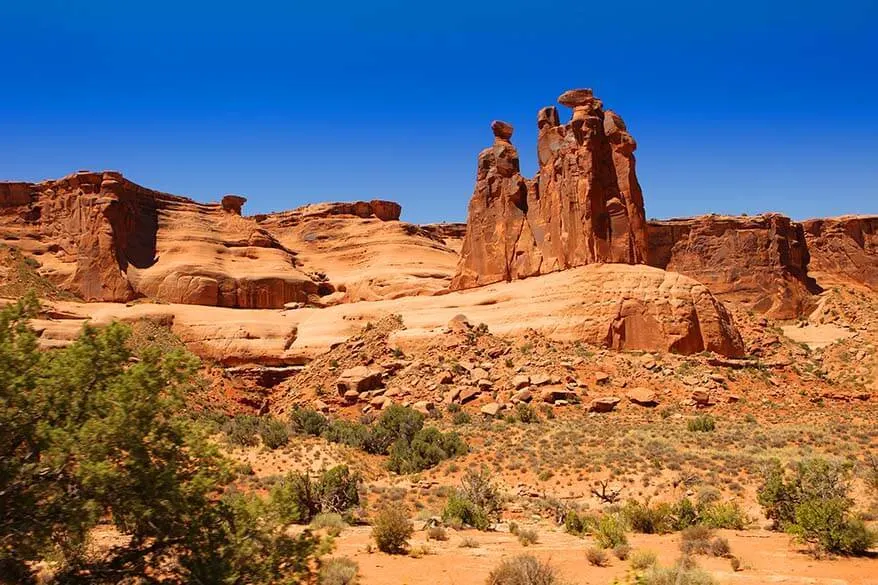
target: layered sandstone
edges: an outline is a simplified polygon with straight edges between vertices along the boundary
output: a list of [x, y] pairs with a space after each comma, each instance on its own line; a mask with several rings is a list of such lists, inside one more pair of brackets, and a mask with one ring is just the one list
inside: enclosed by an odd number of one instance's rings
[[126, 302], [142, 296], [167, 302], [246, 308], [279, 308], [290, 302], [317, 303], [320, 295], [332, 292], [329, 284], [316, 282], [297, 267], [296, 255], [250, 219], [240, 217], [244, 197], [229, 195], [219, 204], [199, 204], [191, 200], [141, 187], [116, 172], [79, 172], [62, 179], [35, 183], [0, 183], [0, 241], [38, 259], [42, 276], [88, 301]]
[[878, 216], [843, 216], [843, 217], [809, 220], [804, 222], [804, 229], [811, 257], [810, 268], [820, 280], [826, 277], [843, 281], [863, 284], [878, 292]]
[[605, 264], [584, 266], [531, 279], [449, 293], [440, 297], [419, 296], [292, 310], [247, 310], [172, 304], [132, 304], [55, 302], [51, 307], [55, 318], [37, 321], [43, 345], [62, 345], [74, 339], [85, 318], [99, 325], [113, 320], [132, 321], [151, 319], [166, 323], [196, 354], [230, 365], [252, 362], [273, 365], [303, 364], [360, 331], [366, 323], [375, 323], [389, 315], [400, 315], [404, 328], [392, 334], [392, 344], [408, 352], [433, 342], [453, 318], [463, 313], [471, 323], [485, 323], [493, 334], [517, 336], [533, 329], [553, 340], [582, 342], [622, 350], [668, 351], [683, 354], [711, 351], [728, 356], [740, 356], [745, 352], [741, 337], [725, 307], [703, 285], [686, 276], [640, 265]]
[[738, 302], [757, 312], [779, 319], [792, 319], [801, 315], [814, 305], [814, 293], [821, 292], [814, 280], [808, 276], [809, 251], [803, 226], [778, 213], [750, 217], [740, 216], [734, 217], [713, 215], [649, 222], [649, 265], [684, 274], [706, 284], [720, 299]]
[[492, 125], [495, 137], [494, 145], [479, 154], [475, 190], [469, 205], [467, 229], [456, 274], [450, 287], [454, 291], [502, 281], [510, 281], [593, 263], [644, 263], [647, 256], [647, 234], [642, 193], [636, 178], [634, 152], [636, 144], [618, 115], [602, 106], [589, 89], [566, 91], [559, 99], [560, 104], [573, 108], [572, 118], [568, 124], [561, 124], [555, 107], [545, 108], [538, 113], [538, 146], [539, 170], [533, 179], [528, 180], [520, 174], [518, 153], [511, 142], [512, 126], [496, 120]]

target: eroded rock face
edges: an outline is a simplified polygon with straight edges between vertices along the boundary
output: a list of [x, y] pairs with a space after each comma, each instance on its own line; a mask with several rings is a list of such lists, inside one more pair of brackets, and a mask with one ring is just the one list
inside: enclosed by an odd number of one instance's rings
[[62, 179], [36, 183], [0, 183], [0, 240], [38, 259], [42, 275], [85, 300], [126, 302], [141, 296], [168, 302], [243, 308], [280, 308], [287, 302], [316, 303], [331, 285], [316, 282], [296, 267], [296, 255], [250, 219], [240, 217], [244, 197], [226, 196], [221, 204], [199, 204], [188, 199], [147, 189], [127, 180], [119, 172], [79, 172]]
[[835, 218], [809, 220], [804, 222], [805, 235], [811, 256], [811, 270], [845, 280], [864, 284], [874, 290], [878, 290], [878, 216], [844, 216]]
[[705, 284], [717, 297], [743, 303], [753, 310], [777, 319], [792, 319], [801, 315], [814, 305], [813, 295], [821, 290], [808, 275], [809, 251], [803, 226], [778, 213], [751, 217], [711, 215], [691, 218], [649, 222], [649, 265], [685, 274]]
[[539, 171], [531, 181], [520, 175], [518, 153], [511, 143], [512, 127], [504, 122], [493, 122], [495, 144], [479, 154], [475, 192], [470, 202], [466, 234], [456, 275], [450, 289], [459, 290], [505, 280], [509, 281], [593, 263], [644, 263], [647, 255], [647, 235], [642, 193], [636, 178], [634, 152], [636, 144], [619, 116], [611, 111], [604, 111], [601, 102], [593, 96], [590, 89], [566, 91], [558, 101], [574, 110], [571, 122], [562, 125], [555, 107], [543, 108], [538, 115], [538, 147]]

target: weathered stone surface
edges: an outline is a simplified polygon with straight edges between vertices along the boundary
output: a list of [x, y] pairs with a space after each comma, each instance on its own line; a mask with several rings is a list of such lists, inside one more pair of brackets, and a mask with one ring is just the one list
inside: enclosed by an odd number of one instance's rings
[[626, 397], [633, 403], [643, 406], [651, 407], [658, 405], [658, 399], [655, 391], [644, 387], [638, 387], [630, 389], [626, 394]]
[[711, 393], [709, 389], [705, 388], [697, 388], [692, 391], [691, 396], [692, 400], [699, 406], [708, 406], [711, 402]]
[[245, 308], [280, 308], [288, 302], [317, 303], [320, 293], [331, 293], [331, 284], [315, 282], [297, 267], [295, 255], [249, 219], [239, 217], [243, 198], [228, 195], [221, 204], [200, 204], [188, 199], [147, 189], [125, 179], [119, 172], [81, 172], [60, 179], [35, 183], [0, 183], [0, 239], [40, 258], [41, 274], [62, 288], [88, 301], [126, 302], [142, 296], [166, 302]]
[[613, 411], [621, 400], [618, 397], [608, 396], [593, 399], [589, 405], [588, 410], [592, 412], [604, 413]]
[[562, 401], [571, 402], [577, 400], [577, 395], [575, 391], [570, 390], [563, 386], [559, 385], [552, 385], [550, 386], [546, 386], [540, 389], [540, 401], [548, 403], [554, 403], [558, 401]]
[[843, 281], [861, 283], [878, 292], [878, 216], [845, 216], [836, 218], [806, 220], [803, 225], [811, 259], [810, 270], [816, 274], [827, 275]]
[[808, 276], [809, 251], [803, 226], [778, 213], [750, 217], [734, 217], [711, 215], [693, 218], [649, 222], [649, 265], [685, 274], [705, 284], [717, 297], [743, 303], [754, 310], [779, 319], [794, 319], [814, 306], [814, 294], [821, 291], [814, 280]]
[[366, 366], [357, 366], [343, 371], [336, 382], [339, 393], [342, 394], [352, 390], [361, 393], [381, 387], [383, 383], [383, 372], [379, 369], [372, 369]]
[[635, 175], [633, 154], [636, 144], [619, 116], [611, 111], [604, 111], [601, 102], [593, 97], [591, 90], [570, 90], [558, 100], [574, 109], [570, 123], [561, 126], [555, 108], [545, 108], [538, 113], [538, 143], [539, 171], [532, 181], [520, 175], [518, 153], [509, 141], [513, 133], [509, 124], [494, 122], [495, 144], [479, 154], [475, 191], [469, 205], [467, 228], [457, 272], [451, 284], [451, 290], [465, 289], [505, 280], [509, 281], [592, 263], [641, 263], [646, 261], [647, 234], [642, 194]]
[[494, 402], [481, 406], [480, 412], [485, 415], [492, 417], [496, 417], [502, 408], [502, 407], [499, 403]]
[[246, 198], [236, 195], [229, 194], [224, 196], [221, 201], [221, 205], [224, 210], [239, 216], [242, 215], [242, 209], [245, 202], [246, 204]]

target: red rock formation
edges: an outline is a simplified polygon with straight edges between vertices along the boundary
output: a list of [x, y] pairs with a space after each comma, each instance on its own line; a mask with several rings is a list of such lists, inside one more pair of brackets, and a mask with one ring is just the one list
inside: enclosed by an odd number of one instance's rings
[[741, 302], [758, 312], [780, 319], [791, 319], [799, 316], [814, 304], [812, 295], [820, 290], [808, 275], [809, 254], [802, 225], [778, 214], [768, 214], [752, 217], [732, 217], [711, 215], [693, 218], [649, 222], [649, 265], [682, 273], [704, 283], [719, 298]]
[[813, 272], [839, 277], [843, 280], [865, 284], [878, 292], [878, 216], [844, 216], [839, 218], [814, 219], [804, 222], [804, 229], [811, 257], [810, 267]]
[[636, 145], [619, 116], [611, 111], [605, 111], [589, 89], [567, 91], [558, 99], [561, 104], [573, 108], [573, 116], [569, 124], [561, 125], [555, 107], [545, 108], [538, 113], [538, 143], [539, 171], [531, 182], [520, 175], [517, 152], [510, 142], [513, 127], [501, 122], [494, 122], [495, 144], [480, 153], [475, 191], [469, 206], [468, 225], [457, 273], [450, 286], [453, 291], [505, 280], [513, 280], [592, 263], [642, 263], [646, 261], [647, 237], [642, 194], [636, 178], [633, 153]]
[[328, 283], [317, 283], [296, 268], [295, 254], [281, 245], [272, 235], [239, 214], [245, 198], [227, 195], [221, 204], [198, 204], [188, 199], [154, 191], [135, 184], [115, 172], [79, 172], [62, 179], [37, 183], [0, 183], [0, 240], [38, 258], [42, 274], [57, 284], [89, 301], [125, 302], [140, 297], [180, 303], [252, 308], [279, 308], [289, 302], [317, 302], [317, 296], [332, 291]]

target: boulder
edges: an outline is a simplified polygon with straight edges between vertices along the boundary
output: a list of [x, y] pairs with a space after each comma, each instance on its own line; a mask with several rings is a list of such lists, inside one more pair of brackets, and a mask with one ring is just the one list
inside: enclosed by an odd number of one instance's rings
[[374, 369], [364, 366], [358, 366], [344, 370], [341, 374], [336, 383], [340, 395], [350, 391], [356, 391], [358, 394], [364, 392], [378, 388], [383, 385], [383, 371], [380, 369]]
[[495, 417], [501, 411], [502, 407], [499, 403], [493, 402], [485, 405], [481, 407], [480, 412], [485, 415], [491, 417]]
[[691, 399], [699, 406], [706, 406], [710, 405], [711, 401], [711, 393], [709, 389], [705, 388], [697, 388], [692, 391], [691, 395]]
[[560, 400], [571, 402], [577, 401], [578, 397], [576, 392], [568, 389], [564, 386], [558, 385], [552, 385], [541, 388], [539, 395], [541, 401], [552, 404]]
[[613, 411], [620, 402], [619, 398], [611, 396], [607, 396], [603, 397], [599, 397], [592, 400], [588, 407], [589, 412], [605, 413]]
[[633, 403], [641, 406], [652, 407], [656, 406], [658, 403], [658, 399], [655, 391], [644, 387], [634, 387], [626, 393], [626, 397]]
[[530, 385], [530, 380], [529, 376], [525, 375], [517, 375], [512, 378], [511, 383], [513, 389], [518, 390], [525, 388]]

